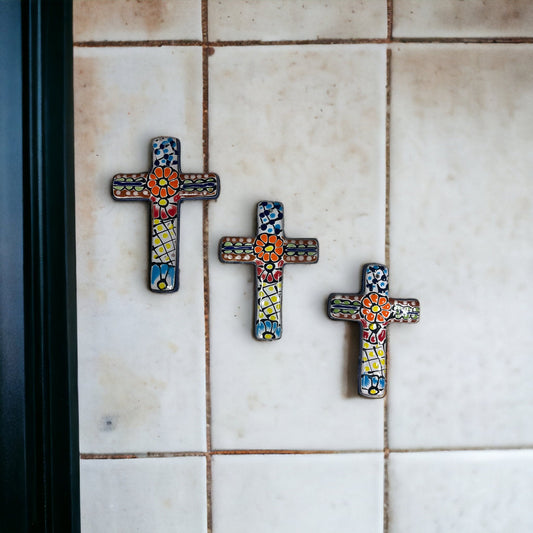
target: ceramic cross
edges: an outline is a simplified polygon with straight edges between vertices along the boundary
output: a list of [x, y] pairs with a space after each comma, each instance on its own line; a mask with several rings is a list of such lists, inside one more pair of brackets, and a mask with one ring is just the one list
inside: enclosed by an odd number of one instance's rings
[[392, 322], [418, 322], [420, 314], [419, 301], [415, 299], [403, 299], [389, 298], [388, 271], [386, 266], [379, 264], [368, 264], [363, 267], [363, 276], [361, 292], [357, 294], [331, 294], [328, 299], [328, 314], [331, 319], [338, 320], [346, 320], [360, 322], [362, 333], [359, 361], [359, 395], [370, 398], [381, 398], [385, 396], [386, 390], [387, 346], [387, 327]]
[[179, 212], [181, 202], [185, 200], [204, 200], [217, 198], [220, 190], [218, 175], [211, 173], [199, 173], [185, 174], [180, 171], [180, 144], [178, 138], [168, 137], [157, 137], [152, 140], [152, 167], [149, 172], [134, 174], [118, 174], [114, 176], [112, 184], [112, 195], [117, 200], [143, 200], [151, 202], [151, 216], [150, 289], [155, 292], [163, 293], [178, 291]]
[[220, 240], [219, 256], [221, 261], [231, 263], [252, 263], [255, 267], [256, 308], [255, 313], [255, 337], [259, 340], [275, 340], [280, 338], [282, 333], [281, 313], [283, 268], [285, 264], [290, 263], [309, 264], [318, 262], [318, 241], [314, 239], [289, 239], [284, 236], [284, 219], [283, 206], [280, 202], [268, 201], [263, 201], [258, 204], [257, 211], [258, 220], [257, 225], [257, 235], [253, 237], [225, 237]]

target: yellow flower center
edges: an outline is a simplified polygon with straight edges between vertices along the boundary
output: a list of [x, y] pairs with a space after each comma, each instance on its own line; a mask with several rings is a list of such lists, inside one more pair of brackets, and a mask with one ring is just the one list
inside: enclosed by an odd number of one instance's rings
[[377, 313], [380, 309], [381, 308], [377, 305], [375, 305], [370, 309], [375, 313]]

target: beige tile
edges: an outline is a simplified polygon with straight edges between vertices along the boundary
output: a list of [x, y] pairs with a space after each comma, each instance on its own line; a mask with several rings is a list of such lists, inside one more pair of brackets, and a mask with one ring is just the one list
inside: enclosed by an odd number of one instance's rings
[[200, 202], [184, 202], [181, 211], [180, 251], [180, 290], [173, 294], [154, 294], [148, 288], [149, 239], [149, 206], [143, 202], [114, 202], [110, 195], [112, 175], [121, 172], [141, 172], [149, 170], [151, 162], [150, 140], [159, 135], [171, 135], [181, 138], [183, 171], [202, 170], [201, 53], [199, 49], [188, 48], [132, 48], [76, 49], [75, 61], [76, 195], [80, 425], [80, 444], [82, 452], [124, 452], [196, 450], [205, 448], [205, 379], [202, 234], [202, 207]]
[[[210, 62], [210, 160], [224, 178], [222, 195], [210, 212], [210, 251], [212, 420], [213, 440], [215, 448], [283, 448], [380, 449], [383, 441], [383, 403], [367, 401], [354, 395], [357, 386], [355, 373], [357, 327], [329, 320], [325, 311], [329, 292], [358, 289], [362, 263], [384, 260], [385, 183], [384, 154], [385, 80], [385, 50], [380, 47], [333, 46], [271, 47], [217, 49]], [[251, 336], [254, 308], [253, 266], [242, 264], [221, 264], [217, 258], [217, 242], [222, 236], [254, 236], [256, 231], [256, 203], [262, 200], [278, 200], [285, 204], [285, 229], [287, 237], [316, 237], [320, 244], [320, 259], [316, 265], [289, 265], [285, 268], [283, 294], [283, 338], [272, 343], [257, 341]]]
[[298, 531], [311, 533], [364, 531], [370, 533], [381, 533], [383, 529], [383, 463], [382, 454], [361, 454], [277, 456], [216, 456], [213, 460], [213, 532], [218, 533], [245, 533], [252, 531], [259, 533], [292, 533]]
[[419, 531], [428, 532], [471, 533], [499, 533], [504, 532], [529, 533], [533, 528], [533, 515], [530, 504], [533, 487], [533, 453], [530, 449], [517, 451], [451, 452], [391, 454], [389, 462], [389, 533], [399, 533]]
[[327, 2], [315, 0], [303, 0], [296, 2], [288, 2], [281, 0], [208, 0], [209, 16], [209, 40], [256, 40], [271, 41], [280, 40], [354, 38], [385, 38], [387, 31], [387, 7], [386, 0], [346, 0], [334, 2]]
[[394, 0], [393, 23], [393, 37], [524, 37], [533, 35], [533, 3], [529, 0], [440, 0], [436, 1], [418, 0]]
[[73, 29], [75, 41], [100, 41], [104, 40], [121, 41], [144, 40], [201, 40], [201, 0], [73, 0]]
[[529, 324], [529, 309], [533, 293], [528, 276], [533, 267], [532, 231], [533, 225], [533, 154], [530, 147], [533, 136], [533, 110], [531, 91], [533, 80], [533, 46], [477, 45], [421, 46], [395, 47], [392, 60], [391, 217], [391, 293], [413, 295], [421, 300], [422, 321], [416, 326], [394, 328], [390, 344], [389, 433], [391, 448], [531, 445], [533, 437], [531, 418], [533, 367], [533, 331]]
[[84, 533], [120, 533], [124, 532], [151, 533], [168, 533], [178, 531], [185, 531], [193, 533], [207, 533], [207, 511], [205, 459], [201, 457], [180, 457], [178, 458], [153, 458], [101, 460], [82, 460], [80, 468], [81, 516], [81, 528]]

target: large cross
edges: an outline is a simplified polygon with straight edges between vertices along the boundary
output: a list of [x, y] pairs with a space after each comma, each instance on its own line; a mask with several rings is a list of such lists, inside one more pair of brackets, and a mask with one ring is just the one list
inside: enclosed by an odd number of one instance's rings
[[375, 398], [384, 397], [386, 392], [387, 349], [387, 326], [392, 322], [418, 322], [420, 315], [420, 305], [418, 300], [389, 298], [388, 271], [387, 266], [372, 263], [364, 266], [361, 292], [357, 294], [331, 294], [328, 299], [328, 314], [331, 319], [338, 320], [346, 320], [360, 322], [362, 333], [359, 361], [359, 394], [364, 397]]
[[316, 263], [318, 259], [318, 241], [314, 239], [289, 239], [284, 236], [284, 224], [283, 203], [271, 201], [261, 201], [257, 207], [258, 222], [257, 227], [257, 235], [253, 237], [225, 237], [220, 240], [219, 256], [221, 261], [231, 263], [250, 263], [255, 265], [256, 310], [255, 315], [255, 337], [259, 340], [275, 340], [280, 338], [282, 333], [281, 315], [283, 267], [288, 263], [305, 264]]
[[152, 167], [149, 172], [134, 174], [118, 174], [113, 177], [112, 194], [116, 200], [143, 200], [151, 202], [151, 218], [150, 289], [155, 292], [175, 292], [178, 288], [179, 212], [182, 200], [204, 200], [217, 198], [220, 190], [219, 179], [215, 173], [199, 173], [183, 174], [180, 169], [180, 144], [178, 138], [168, 137], [157, 137], [152, 140]]

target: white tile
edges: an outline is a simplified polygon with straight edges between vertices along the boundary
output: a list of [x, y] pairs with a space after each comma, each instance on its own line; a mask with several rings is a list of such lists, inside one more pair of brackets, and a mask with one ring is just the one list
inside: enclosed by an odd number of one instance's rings
[[494, 0], [440, 0], [436, 1], [418, 0], [394, 0], [393, 21], [393, 37], [518, 37], [531, 36], [533, 32], [533, 3], [529, 0], [514, 0], [510, 1]]
[[76, 193], [80, 424], [81, 452], [129, 452], [197, 450], [205, 449], [205, 367], [203, 289], [202, 202], [184, 202], [181, 211], [180, 250], [180, 289], [175, 294], [154, 294], [148, 289], [149, 235], [149, 206], [143, 202], [118, 202], [111, 199], [111, 180], [115, 173], [148, 171], [151, 164], [150, 139], [159, 135], [172, 135], [182, 139], [182, 169], [186, 172], [202, 169], [201, 51], [193, 48], [113, 48], [109, 49], [77, 49], [75, 57]]
[[[325, 304], [330, 291], [359, 291], [361, 264], [384, 259], [384, 174], [385, 50], [377, 47], [268, 47], [217, 50], [210, 60], [210, 164], [222, 175], [223, 191], [217, 205], [210, 209], [210, 324], [213, 445], [217, 448], [381, 449], [383, 442], [383, 403], [357, 398], [355, 369], [357, 326], [328, 320]], [[275, 199], [284, 203], [286, 237], [317, 237], [321, 246], [318, 265], [287, 265], [284, 272], [283, 339], [267, 343], [252, 338], [254, 303], [253, 266], [242, 264], [221, 264], [217, 257], [218, 240], [224, 236], [253, 236], [256, 232], [256, 202]]]
[[346, 0], [335, 2], [329, 2], [313, 0], [303, 0], [296, 2], [288, 2], [281, 0], [208, 0], [209, 18], [209, 40], [256, 40], [271, 41], [280, 40], [352, 38], [385, 38], [387, 31], [387, 0]]
[[201, 20], [201, 0], [73, 0], [73, 32], [75, 41], [100, 41], [169, 40], [198, 40], [202, 39]]
[[533, 106], [530, 92], [533, 82], [533, 46], [447, 46], [395, 47], [392, 62], [391, 175], [391, 295], [418, 297], [421, 301], [421, 323], [394, 327], [390, 344], [389, 419], [390, 446], [397, 448], [531, 445], [533, 437], [531, 419], [533, 367], [533, 331], [528, 320], [533, 290], [528, 276], [533, 267], [532, 229], [533, 167]]
[[531, 509], [531, 495], [533, 491], [533, 452], [529, 451], [445, 452], [391, 454], [389, 466], [389, 533], [420, 532], [472, 533], [499, 533], [503, 532], [528, 533], [533, 530], [533, 513]]
[[118, 533], [129, 532], [144, 533], [185, 531], [189, 533], [207, 533], [207, 511], [205, 459], [201, 457], [182, 457], [178, 458], [156, 458], [108, 460], [82, 460], [80, 468], [81, 514], [81, 533]]
[[381, 533], [383, 526], [383, 467], [381, 454], [360, 454], [277, 456], [215, 456], [213, 460], [213, 533], [273, 533], [291, 533], [299, 531], [310, 533], [332, 531], [339, 533], [358, 531]]

